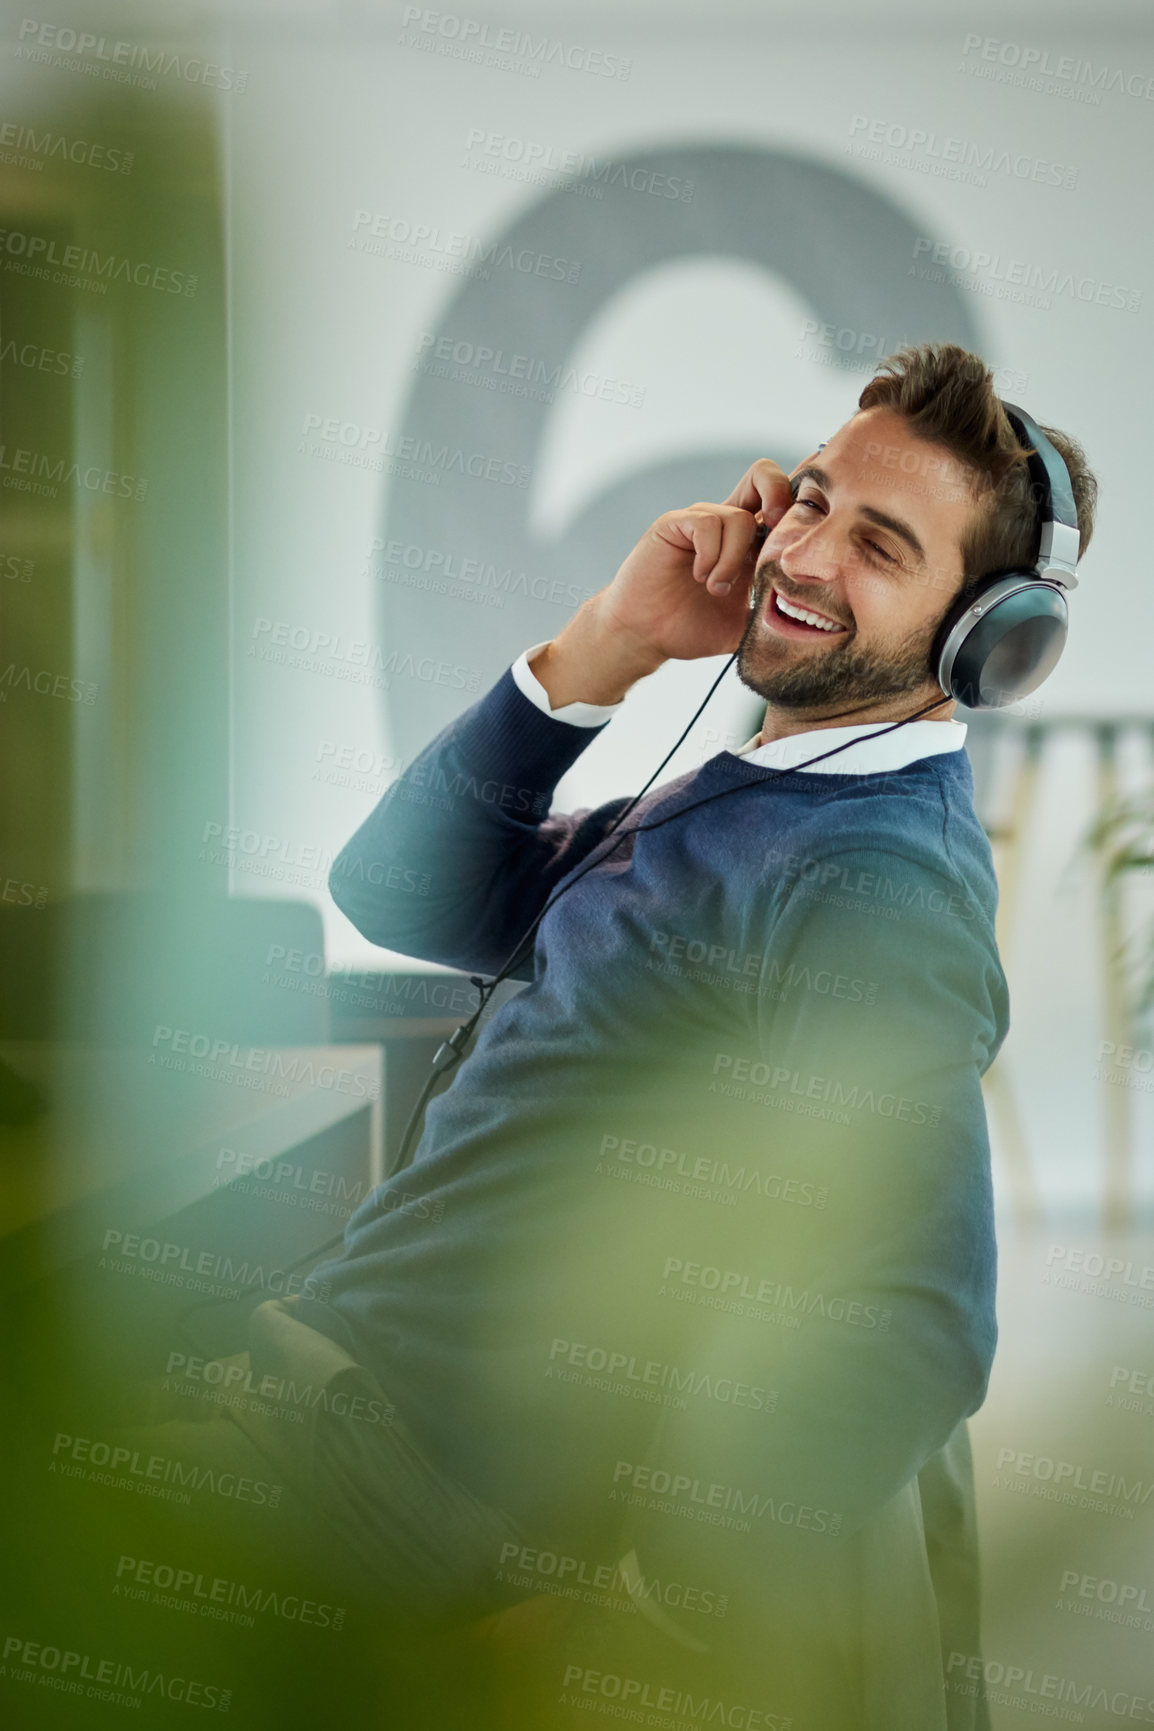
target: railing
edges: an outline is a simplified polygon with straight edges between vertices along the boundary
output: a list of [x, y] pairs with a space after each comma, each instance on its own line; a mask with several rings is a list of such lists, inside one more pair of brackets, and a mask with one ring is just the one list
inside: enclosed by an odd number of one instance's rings
[[[1101, 858], [1083, 850], [1092, 824], [1122, 797], [1150, 784], [1154, 767], [1154, 717], [1147, 715], [1100, 716], [1057, 713], [1039, 719], [992, 711], [967, 715], [967, 747], [974, 767], [976, 807], [993, 845], [1000, 892], [997, 934], [1002, 959], [1013, 984], [1015, 954], [1025, 923], [1039, 914], [1027, 892], [1026, 849], [1036, 837], [1041, 786], [1049, 758], [1063, 742], [1079, 744], [1089, 775], [1067, 813], [1061, 841], [1071, 866], [1081, 855], [1093, 928], [1091, 948], [1100, 1004], [1096, 1070], [1087, 1062], [1086, 1080], [1097, 1084], [1101, 1153], [1097, 1176], [1088, 1166], [1084, 1202], [1097, 1201], [1104, 1230], [1125, 1231], [1150, 1204], [1137, 1156], [1138, 1098], [1154, 1091], [1154, 1054], [1139, 1047], [1135, 1026], [1133, 981], [1127, 978], [1137, 925], [1154, 909], [1139, 906], [1154, 887], [1154, 874], [1135, 873], [1125, 881], [1107, 877]], [[1001, 1180], [1012, 1215], [1022, 1226], [1037, 1223], [1046, 1214], [1043, 1158], [1032, 1144], [1016, 1080], [1013, 1036], [986, 1076], [987, 1104], [1001, 1159]], [[1055, 1075], [1055, 1087], [1076, 1085], [1077, 1077]], [[1060, 912], [1044, 911], [1057, 924]]]

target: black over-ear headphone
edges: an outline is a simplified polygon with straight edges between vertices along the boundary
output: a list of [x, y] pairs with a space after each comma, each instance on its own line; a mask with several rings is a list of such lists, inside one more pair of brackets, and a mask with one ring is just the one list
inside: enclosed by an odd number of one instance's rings
[[1003, 401], [1003, 407], [1023, 447], [1029, 450], [1028, 466], [1038, 507], [1040, 534], [1038, 557], [1033, 567], [988, 573], [977, 592], [946, 614], [931, 650], [931, 664], [943, 692], [971, 709], [999, 709], [1034, 691], [1056, 666], [1067, 638], [1068, 610], [1064, 591], [1074, 589], [1081, 540], [1070, 474], [1062, 457], [1034, 420], [1024, 410]]

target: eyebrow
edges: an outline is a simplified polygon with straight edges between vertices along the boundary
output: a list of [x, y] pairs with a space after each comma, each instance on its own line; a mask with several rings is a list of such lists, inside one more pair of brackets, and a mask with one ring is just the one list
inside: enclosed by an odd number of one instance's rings
[[[926, 556], [923, 546], [913, 529], [904, 521], [867, 505], [858, 506], [860, 515], [870, 522], [893, 533], [905, 542], [922, 565], [926, 564]], [[811, 479], [828, 494], [831, 490], [828, 474], [817, 465], [807, 465], [794, 476], [794, 481], [798, 483], [805, 479]]]

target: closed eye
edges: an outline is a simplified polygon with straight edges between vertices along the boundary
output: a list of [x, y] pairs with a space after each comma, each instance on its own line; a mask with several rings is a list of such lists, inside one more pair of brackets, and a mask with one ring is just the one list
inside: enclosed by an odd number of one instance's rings
[[[892, 554], [875, 542], [867, 539], [865, 544], [879, 557], [887, 562], [892, 564], [897, 562]], [[822, 510], [821, 502], [812, 498], [799, 499], [794, 502], [799, 507], [811, 507], [818, 512]]]

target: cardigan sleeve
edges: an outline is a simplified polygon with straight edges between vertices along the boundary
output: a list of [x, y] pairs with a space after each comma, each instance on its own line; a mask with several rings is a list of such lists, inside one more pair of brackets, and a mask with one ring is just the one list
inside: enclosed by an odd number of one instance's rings
[[[601, 729], [576, 725], [546, 714], [520, 691], [508, 670], [492, 689], [442, 732], [395, 781], [334, 861], [328, 884], [335, 903], [369, 941], [401, 953], [464, 970], [496, 974], [560, 881], [585, 859], [629, 800], [623, 798], [571, 814], [549, 812], [554, 787]], [[515, 971], [513, 978], [531, 977], [531, 960]]]

